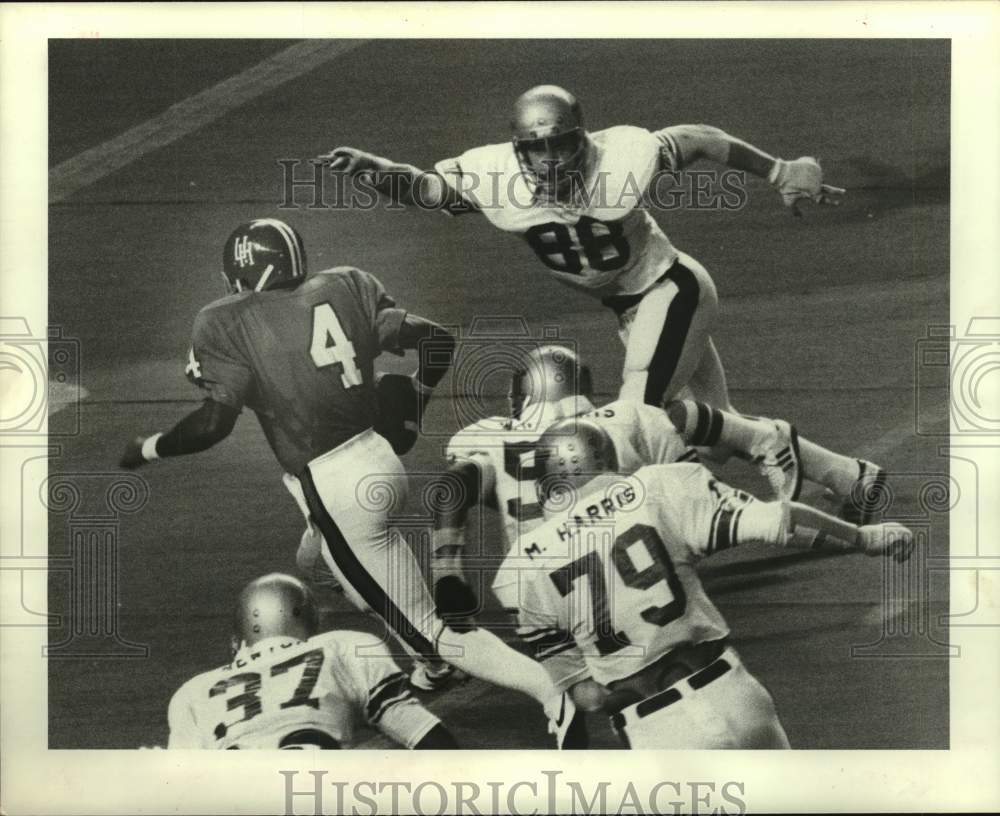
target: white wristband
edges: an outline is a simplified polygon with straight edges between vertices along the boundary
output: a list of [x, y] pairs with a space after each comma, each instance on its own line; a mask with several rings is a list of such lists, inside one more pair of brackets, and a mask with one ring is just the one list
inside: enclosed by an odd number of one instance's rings
[[151, 462], [160, 458], [155, 446], [163, 433], [156, 433], [145, 439], [143, 443], [141, 452], [143, 457], [147, 462]]

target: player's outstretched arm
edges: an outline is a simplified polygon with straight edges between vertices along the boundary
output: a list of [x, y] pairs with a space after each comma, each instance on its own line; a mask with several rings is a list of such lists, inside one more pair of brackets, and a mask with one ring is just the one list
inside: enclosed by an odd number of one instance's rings
[[147, 437], [136, 437], [127, 444], [119, 463], [122, 468], [131, 470], [158, 459], [195, 453], [208, 449], [230, 434], [239, 416], [239, 410], [209, 398], [204, 401], [200, 407], [186, 416], [166, 433], [155, 433]]
[[867, 555], [892, 557], [898, 562], [907, 561], [914, 547], [913, 533], [903, 525], [891, 522], [858, 527], [821, 511], [798, 502], [760, 502], [754, 501], [739, 509], [735, 526], [739, 531], [738, 544], [756, 541], [803, 549], [826, 547], [863, 552]]
[[352, 178], [359, 177], [377, 191], [386, 196], [394, 203], [434, 210], [445, 209], [461, 203], [461, 198], [456, 191], [447, 184], [442, 176], [435, 172], [422, 170], [413, 165], [402, 163], [352, 147], [340, 146], [318, 157], [329, 165], [332, 172], [344, 174]]
[[824, 183], [822, 171], [817, 160], [807, 156], [792, 160], [786, 160], [774, 157], [760, 149], [713, 126], [698, 124], [671, 126], [656, 133], [673, 158], [674, 169], [680, 169], [700, 159], [705, 159], [756, 175], [769, 181], [781, 195], [784, 203], [797, 216], [802, 215], [797, 204], [804, 198], [819, 204], [837, 205], [845, 190]]

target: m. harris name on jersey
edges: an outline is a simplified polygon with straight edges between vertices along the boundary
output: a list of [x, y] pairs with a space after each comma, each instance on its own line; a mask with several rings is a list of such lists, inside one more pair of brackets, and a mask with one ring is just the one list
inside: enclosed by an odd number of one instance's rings
[[[574, 514], [554, 530], [560, 542], [568, 542], [583, 532], [583, 528], [595, 525], [601, 522], [610, 521], [618, 511], [631, 509], [637, 502], [639, 495], [633, 485], [626, 483], [612, 486], [605, 497], [585, 507], [583, 514]], [[545, 554], [548, 549], [546, 538], [552, 540], [550, 536], [533, 536], [530, 544], [524, 547], [524, 554], [531, 558]], [[542, 533], [551, 533], [552, 527], [546, 525], [538, 529]]]

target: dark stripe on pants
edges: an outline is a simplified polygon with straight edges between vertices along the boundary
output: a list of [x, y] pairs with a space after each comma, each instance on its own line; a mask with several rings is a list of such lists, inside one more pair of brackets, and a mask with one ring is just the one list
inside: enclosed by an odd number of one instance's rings
[[[317, 490], [310, 469], [305, 467], [299, 477], [305, 498], [311, 514], [323, 535], [327, 547], [335, 563], [346, 579], [373, 611], [385, 621], [398, 637], [419, 654], [429, 658], [437, 658], [433, 646], [406, 617], [358, 559], [326, 508]], [[401, 631], [397, 628], [404, 621], [412, 631]]]
[[671, 302], [649, 367], [644, 395], [644, 402], [651, 405], [662, 405], [665, 391], [675, 373], [699, 299], [699, 288], [695, 274], [678, 260], [672, 266], [665, 276], [677, 285], [678, 291]]

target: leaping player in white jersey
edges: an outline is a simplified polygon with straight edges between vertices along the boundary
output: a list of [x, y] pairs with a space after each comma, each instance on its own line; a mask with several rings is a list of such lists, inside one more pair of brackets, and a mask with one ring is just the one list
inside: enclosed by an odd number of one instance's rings
[[704, 125], [678, 125], [651, 132], [641, 127], [619, 126], [591, 133], [585, 130], [581, 107], [574, 96], [559, 86], [543, 85], [530, 89], [516, 101], [512, 119], [513, 141], [473, 148], [455, 158], [438, 162], [431, 173], [350, 147], [339, 147], [322, 156], [335, 172], [366, 176], [376, 189], [398, 202], [452, 213], [479, 212], [499, 229], [523, 236], [556, 280], [597, 298], [617, 314], [620, 336], [626, 348], [620, 397], [661, 406], [688, 385], [697, 400], [732, 411], [723, 367], [711, 338], [711, 327], [719, 306], [715, 286], [708, 272], [695, 259], [675, 248], [644, 206], [644, 199], [666, 172], [678, 171], [702, 158], [768, 179], [796, 215], [800, 199], [834, 205], [843, 190], [824, 184], [819, 164], [809, 156], [785, 162], [718, 129]]
[[357, 743], [362, 728], [375, 728], [402, 747], [413, 749], [453, 749], [459, 746], [445, 727], [410, 694], [408, 680], [379, 638], [361, 632], [341, 630], [318, 634], [318, 612], [308, 587], [290, 575], [270, 574], [254, 580], [242, 590], [237, 608], [232, 661], [227, 665], [195, 676], [182, 685], [169, 702], [169, 749], [270, 749], [305, 750], [349, 748]]
[[694, 567], [699, 559], [722, 549], [752, 543], [811, 548], [821, 544], [906, 561], [913, 548], [912, 532], [896, 522], [857, 527], [796, 502], [762, 502], [719, 482], [699, 463], [645, 466], [629, 477], [621, 473], [614, 445], [607, 432], [591, 420], [574, 418], [554, 423], [541, 438], [538, 493], [547, 520], [518, 542], [520, 618], [534, 627], [529, 638], [563, 660], [576, 657], [579, 678], [597, 688], [596, 696], [626, 747], [686, 749], [790, 747], [768, 692], [745, 668], [727, 640], [729, 628], [704, 591]]
[[[446, 450], [449, 467], [438, 495], [454, 497], [437, 511], [432, 542], [435, 576], [435, 603], [442, 617], [455, 628], [478, 611], [481, 601], [465, 582], [463, 559], [467, 513], [477, 502], [492, 506], [502, 515], [505, 550], [512, 560], [495, 574], [493, 590], [503, 606], [516, 613], [519, 608], [517, 577], [519, 543], [543, 522], [543, 513], [534, 488], [541, 469], [536, 455], [540, 438], [549, 425], [574, 416], [598, 424], [613, 441], [619, 471], [630, 475], [644, 466], [698, 460], [697, 452], [720, 446], [759, 463], [778, 500], [795, 501], [804, 479], [821, 485], [844, 501], [844, 516], [859, 525], [870, 523], [879, 499], [879, 487], [863, 480], [862, 474], [872, 472], [859, 460], [835, 453], [799, 436], [787, 421], [740, 416], [689, 400], [668, 403], [666, 410], [622, 399], [598, 408], [590, 401], [592, 384], [589, 369], [568, 346], [542, 345], [526, 354], [522, 367], [510, 376], [509, 416], [488, 417], [463, 428], [450, 440]], [[566, 688], [565, 678], [555, 678], [557, 687]]]

